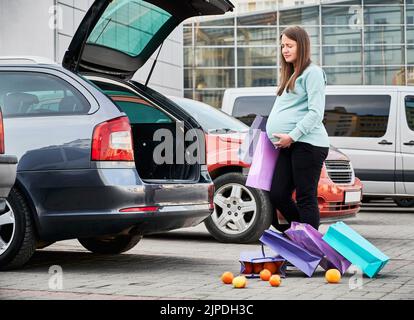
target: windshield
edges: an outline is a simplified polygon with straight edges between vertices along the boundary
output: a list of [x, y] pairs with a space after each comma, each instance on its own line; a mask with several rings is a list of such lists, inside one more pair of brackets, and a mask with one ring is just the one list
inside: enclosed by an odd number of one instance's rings
[[213, 131], [225, 129], [230, 129], [226, 132], [233, 131], [239, 132], [242, 131], [246, 131], [250, 128], [240, 121], [217, 109], [205, 103], [189, 99], [180, 98], [174, 97], [168, 97], [176, 103], [192, 116], [201, 126], [204, 130], [209, 131]]
[[171, 14], [160, 8], [145, 1], [139, 0], [113, 0], [109, 5], [91, 33], [87, 41], [88, 44], [94, 44], [103, 46], [123, 52], [134, 57], [139, 56], [155, 35], [170, 19], [174, 19]]

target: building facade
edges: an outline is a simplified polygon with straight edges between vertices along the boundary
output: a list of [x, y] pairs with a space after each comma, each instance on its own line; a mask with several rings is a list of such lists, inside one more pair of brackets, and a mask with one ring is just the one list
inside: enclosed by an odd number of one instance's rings
[[[321, 0], [303, 0], [259, 1], [239, 0], [236, 4], [237, 9], [234, 14], [223, 17], [201, 18], [189, 21], [184, 26], [184, 96], [206, 102], [219, 108], [225, 88], [264, 86], [273, 86], [278, 84], [279, 74], [280, 51], [279, 34], [288, 26], [299, 25], [305, 28], [311, 39], [312, 61], [324, 68], [330, 85], [414, 85], [414, 0], [355, 0], [343, 1]], [[263, 7], [264, 11], [249, 12]]]
[[[85, 14], [94, 0], [0, 0], [0, 55], [7, 56], [25, 55], [46, 57], [60, 63], [69, 45], [74, 34]], [[153, 72], [149, 86], [165, 94], [183, 96], [183, 36], [181, 25], [164, 42], [156, 67]], [[145, 82], [156, 54], [134, 75], [134, 79]]]

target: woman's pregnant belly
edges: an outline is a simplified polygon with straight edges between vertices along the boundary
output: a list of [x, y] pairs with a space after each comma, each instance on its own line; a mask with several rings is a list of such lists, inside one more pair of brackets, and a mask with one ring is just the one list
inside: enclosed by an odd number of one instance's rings
[[302, 115], [298, 112], [292, 115], [291, 109], [287, 112], [283, 112], [284, 110], [277, 112], [273, 112], [273, 109], [268, 118], [266, 126], [266, 132], [269, 139], [273, 137], [272, 134], [275, 133], [283, 133], [287, 134], [293, 130], [296, 126], [297, 122], [302, 118], [303, 118], [305, 114]]

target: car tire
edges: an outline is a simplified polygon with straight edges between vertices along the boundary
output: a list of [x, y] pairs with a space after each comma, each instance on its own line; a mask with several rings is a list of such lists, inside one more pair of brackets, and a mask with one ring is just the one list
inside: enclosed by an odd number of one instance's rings
[[13, 187], [7, 199], [7, 207], [5, 212], [1, 215], [4, 219], [8, 215], [14, 218], [12, 223], [0, 226], [0, 233], [2, 242], [6, 244], [2, 248], [6, 248], [3, 253], [0, 249], [0, 269], [1, 271], [16, 269], [22, 267], [31, 258], [35, 251], [37, 239], [30, 209], [22, 193], [15, 187]]
[[103, 254], [119, 254], [127, 251], [133, 248], [142, 238], [142, 236], [134, 235], [119, 235], [117, 236], [108, 237], [92, 238], [82, 238], [78, 239], [81, 245], [86, 249], [94, 253]]
[[[218, 241], [226, 243], [249, 243], [256, 242], [261, 236], [270, 226], [272, 221], [271, 208], [268, 193], [262, 190], [248, 187], [245, 186], [247, 177], [240, 173], [227, 173], [218, 177], [214, 181], [215, 188], [214, 203], [215, 210], [204, 222], [207, 229], [212, 236]], [[229, 217], [223, 216], [226, 219], [243, 219], [246, 223], [246, 229], [239, 228], [234, 221], [228, 221], [225, 226], [218, 226], [218, 219], [224, 214], [229, 214], [223, 208], [217, 204], [219, 194], [222, 196], [228, 196], [236, 188], [241, 187], [242, 200], [253, 204], [250, 200], [254, 200], [255, 208], [255, 212], [242, 212], [238, 210], [238, 204], [247, 205], [247, 203], [240, 202], [234, 197], [228, 197], [225, 201], [230, 203], [224, 206], [233, 213]], [[237, 204], [231, 203], [230, 198], [235, 200]], [[232, 230], [228, 225], [232, 225], [236, 230]], [[227, 207], [228, 205], [233, 206], [229, 209]]]
[[406, 208], [410, 207], [414, 207], [414, 198], [395, 198], [393, 199], [397, 206]]

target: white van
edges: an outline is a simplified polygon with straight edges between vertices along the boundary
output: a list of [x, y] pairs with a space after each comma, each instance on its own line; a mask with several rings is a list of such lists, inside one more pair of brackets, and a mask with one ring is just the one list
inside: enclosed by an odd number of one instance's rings
[[[371, 198], [377, 198], [392, 197], [399, 206], [414, 206], [414, 87], [404, 86], [328, 86], [326, 88], [326, 102], [324, 120], [324, 124], [330, 137], [330, 143], [348, 156], [351, 160], [357, 177], [362, 181], [364, 188], [364, 197]], [[231, 88], [225, 91], [222, 106], [223, 111], [250, 125], [256, 115], [268, 116], [276, 98], [276, 87]]]

